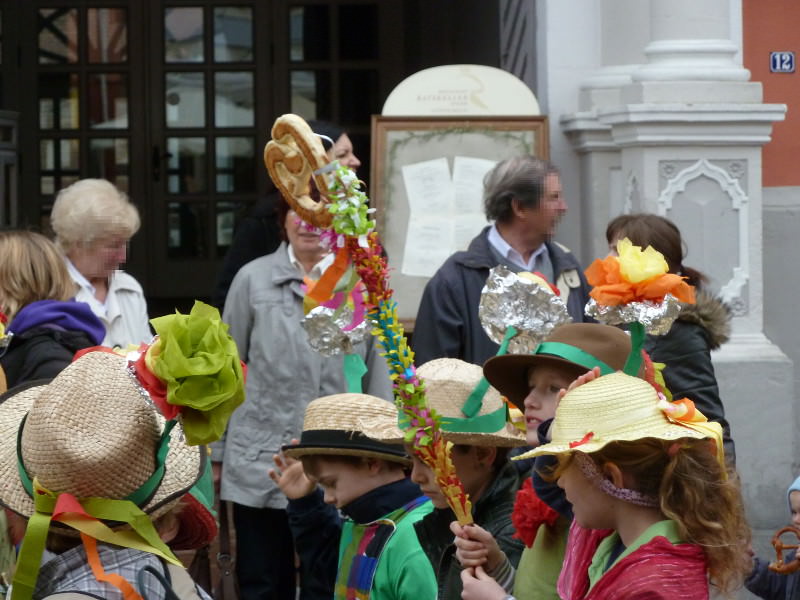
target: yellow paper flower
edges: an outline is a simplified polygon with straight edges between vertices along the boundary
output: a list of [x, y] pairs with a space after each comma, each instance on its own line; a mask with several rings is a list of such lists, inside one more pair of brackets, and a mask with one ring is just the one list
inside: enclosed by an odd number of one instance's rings
[[617, 247], [618, 257], [621, 275], [628, 281], [632, 283], [638, 283], [652, 278], [667, 273], [669, 268], [667, 263], [662, 254], [650, 246], [643, 250], [639, 246], [635, 246], [627, 237], [618, 242]]

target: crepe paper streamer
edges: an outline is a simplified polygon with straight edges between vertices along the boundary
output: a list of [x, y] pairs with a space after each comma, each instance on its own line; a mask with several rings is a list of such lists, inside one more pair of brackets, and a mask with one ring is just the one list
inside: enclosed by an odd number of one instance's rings
[[629, 328], [631, 343], [631, 350], [629, 355], [623, 368], [623, 372], [634, 377], [638, 377], [642, 364], [642, 349], [646, 334], [644, 325], [639, 322], [631, 322]]
[[362, 393], [362, 378], [367, 372], [367, 367], [361, 355], [353, 353], [344, 355], [344, 364], [343, 368], [348, 392], [358, 394]]
[[[483, 404], [483, 399], [490, 386], [488, 380], [483, 376], [470, 394], [461, 409], [462, 413], [469, 419], [473, 418], [480, 410]], [[517, 333], [517, 329], [510, 325], [506, 330], [503, 340], [495, 356], [501, 356], [506, 354], [510, 341]], [[495, 432], [502, 427], [502, 425], [494, 430]]]
[[673, 398], [670, 391], [667, 387], [663, 375], [663, 370], [666, 366], [665, 363], [656, 363], [652, 361], [649, 355], [646, 351], [642, 351], [642, 357], [644, 365], [644, 379], [654, 387], [658, 393], [671, 402]]
[[678, 275], [668, 273], [668, 266], [662, 255], [649, 245], [644, 251], [624, 237], [617, 246], [619, 256], [610, 256], [603, 259], [596, 259], [585, 271], [588, 283], [593, 287], [589, 295], [599, 304], [606, 306], [614, 306], [645, 301], [662, 302], [667, 294], [671, 294], [681, 302], [695, 303], [694, 288]]
[[[78, 499], [69, 493], [57, 493], [47, 490], [34, 478], [34, 503], [35, 511], [29, 520], [18, 558], [13, 584], [15, 600], [31, 600], [34, 592], [51, 520], [63, 523], [96, 540], [151, 553], [175, 565], [182, 566], [180, 561], [159, 537], [149, 516], [130, 501], [101, 498]], [[112, 530], [99, 519], [129, 524], [133, 530]]]
[[669, 421], [689, 428], [708, 436], [713, 441], [715, 446], [714, 450], [716, 458], [721, 467], [723, 480], [727, 480], [727, 467], [724, 454], [723, 437], [722, 427], [719, 423], [710, 421], [695, 405], [693, 401], [686, 397], [676, 401], [670, 402], [664, 399], [659, 400], [658, 405]]
[[537, 347], [533, 354], [538, 355], [550, 355], [565, 359], [586, 368], [588, 370], [599, 367], [602, 375], [613, 373], [615, 369], [592, 355], [576, 347], [558, 342], [542, 342]]
[[505, 404], [501, 404], [500, 408], [490, 413], [469, 418], [457, 418], [441, 417], [440, 425], [443, 430], [451, 432], [478, 433], [494, 433], [502, 429], [508, 421], [508, 411]]
[[457, 520], [461, 525], [473, 524], [471, 502], [455, 472], [455, 468], [451, 460], [452, 442], [446, 441], [440, 436], [435, 442], [421, 447], [416, 454], [433, 470], [438, 485], [443, 494], [447, 499], [449, 507], [453, 510]]
[[80, 536], [83, 543], [89, 565], [96, 580], [100, 582], [104, 582], [118, 589], [122, 594], [124, 600], [143, 600], [131, 583], [118, 574], [114, 573], [107, 573], [103, 567], [97, 548], [96, 540], [82, 533], [81, 532]]
[[[140, 380], [167, 419], [176, 418], [176, 410], [180, 415], [187, 444], [192, 445], [207, 444], [221, 438], [225, 431], [230, 414], [244, 401], [245, 371], [239, 357], [237, 346], [228, 332], [228, 325], [222, 321], [218, 309], [196, 300], [188, 316], [178, 312], [151, 320], [158, 337], [134, 366]], [[166, 395], [162, 397], [163, 387], [154, 385], [146, 372], [156, 376], [166, 388]]]
[[337, 253], [334, 261], [325, 271], [322, 276], [310, 290], [307, 294], [310, 298], [321, 304], [331, 298], [334, 288], [346, 271], [349, 261], [349, 256], [346, 248], [341, 248]]

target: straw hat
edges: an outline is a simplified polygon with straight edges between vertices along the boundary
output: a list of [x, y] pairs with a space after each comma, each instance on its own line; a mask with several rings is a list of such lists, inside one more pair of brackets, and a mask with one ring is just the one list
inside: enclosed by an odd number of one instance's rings
[[[15, 388], [0, 396], [0, 504], [27, 518], [34, 513], [34, 503], [23, 485], [19, 471], [17, 448], [19, 432], [20, 459], [31, 480], [36, 477], [43, 487], [57, 493], [69, 493], [79, 498], [97, 497], [122, 500], [137, 490], [150, 478], [156, 467], [156, 452], [165, 422], [127, 368], [126, 358], [107, 352], [96, 351], [86, 354], [71, 364], [49, 383], [36, 382]], [[153, 517], [163, 514], [190, 489], [200, 476], [204, 448], [186, 446], [180, 425], [175, 425], [170, 438], [163, 477], [150, 497], [138, 506]]]
[[283, 447], [284, 454], [293, 458], [311, 455], [338, 455], [371, 457], [404, 464], [411, 463], [401, 443], [382, 443], [366, 437], [361, 431], [362, 420], [392, 425], [397, 423], [397, 408], [390, 402], [370, 395], [357, 393], [343, 393], [323, 397], [313, 400], [306, 408], [300, 443]]
[[[430, 361], [419, 367], [416, 372], [424, 381], [428, 406], [442, 416], [442, 428], [445, 439], [457, 444], [508, 447], [521, 446], [526, 444], [523, 434], [506, 423], [506, 407], [500, 394], [495, 388], [489, 386], [484, 396], [480, 409], [471, 419], [467, 419], [461, 408], [484, 377], [481, 367], [457, 359], [442, 358]], [[363, 432], [370, 437], [388, 443], [403, 443], [404, 435], [396, 421], [389, 426], [372, 423], [363, 423]], [[484, 422], [489, 419], [498, 424], [487, 432], [481, 429], [476, 418]]]
[[558, 454], [575, 450], [584, 453], [592, 453], [615, 441], [632, 441], [648, 438], [671, 440], [686, 438], [704, 439], [712, 435], [669, 420], [660, 406], [660, 399], [654, 387], [646, 381], [620, 372], [616, 372], [579, 386], [566, 394], [559, 403], [551, 430], [553, 441], [514, 458], [518, 460], [546, 454]]
[[622, 369], [631, 350], [630, 337], [623, 331], [613, 326], [589, 323], [568, 323], [555, 328], [547, 339], [536, 348], [532, 354], [510, 354], [490, 358], [483, 366], [484, 377], [504, 395], [520, 409], [524, 410], [523, 402], [529, 392], [528, 373], [530, 367], [542, 365], [565, 368], [575, 371], [576, 376], [598, 365], [603, 375]]

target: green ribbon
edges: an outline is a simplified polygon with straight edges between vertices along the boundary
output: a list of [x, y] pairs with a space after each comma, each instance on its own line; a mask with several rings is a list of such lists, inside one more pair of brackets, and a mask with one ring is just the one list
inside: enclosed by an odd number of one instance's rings
[[[152, 553], [176, 565], [181, 565], [179, 560], [160, 538], [149, 516], [128, 500], [115, 500], [97, 497], [80, 499], [73, 497], [87, 515], [100, 521], [87, 520], [76, 515], [70, 518], [65, 524], [76, 529], [82, 533], [101, 541]], [[13, 580], [13, 596], [18, 600], [31, 600], [35, 589], [52, 517], [60, 495], [45, 491], [39, 486], [33, 495], [34, 505], [34, 513], [30, 516], [20, 551]], [[130, 524], [132, 530], [123, 530], [113, 531], [100, 522], [104, 520]]]
[[[478, 384], [474, 388], [461, 408], [461, 412], [469, 419], [473, 418], [480, 410], [482, 406], [484, 397], [490, 385], [486, 378], [482, 377]], [[509, 326], [506, 331], [502, 342], [495, 356], [501, 356], [507, 353], [508, 347], [511, 340], [518, 332], [515, 327]]]
[[[124, 498], [138, 506], [144, 505], [153, 495], [163, 479], [166, 468], [165, 464], [169, 448], [170, 434], [177, 421], [171, 420], [166, 422], [156, 452], [156, 467], [152, 475], [136, 490]], [[27, 416], [25, 414], [18, 429], [17, 442], [17, 466], [21, 482], [28, 495], [35, 499], [33, 482], [23, 462], [22, 455], [22, 433]]]
[[441, 416], [441, 425], [442, 429], [449, 432], [470, 433], [495, 433], [504, 428], [507, 421], [507, 407], [504, 402], [497, 410], [487, 414], [469, 418], [447, 417]]
[[589, 370], [595, 367], [599, 367], [602, 375], [613, 373], [615, 370], [607, 364], [589, 353], [581, 349], [571, 345], [558, 342], [543, 342], [538, 345], [532, 354], [539, 355], [550, 355], [559, 357], [587, 368]]
[[634, 377], [638, 377], [642, 362], [642, 350], [645, 338], [645, 329], [643, 324], [637, 321], [630, 323], [629, 331], [631, 338], [631, 351], [623, 368], [623, 372]]
[[362, 378], [367, 372], [367, 367], [361, 355], [356, 353], [351, 354], [345, 354], [343, 369], [347, 387], [347, 392], [352, 393], [362, 393]]

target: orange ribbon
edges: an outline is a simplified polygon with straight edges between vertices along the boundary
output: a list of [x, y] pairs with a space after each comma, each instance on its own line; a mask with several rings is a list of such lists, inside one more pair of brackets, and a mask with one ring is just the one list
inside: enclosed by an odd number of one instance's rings
[[337, 282], [339, 281], [346, 271], [349, 263], [349, 253], [346, 246], [338, 250], [334, 261], [325, 271], [320, 279], [313, 286], [308, 289], [307, 296], [311, 298], [320, 304], [328, 300], [332, 295]]

